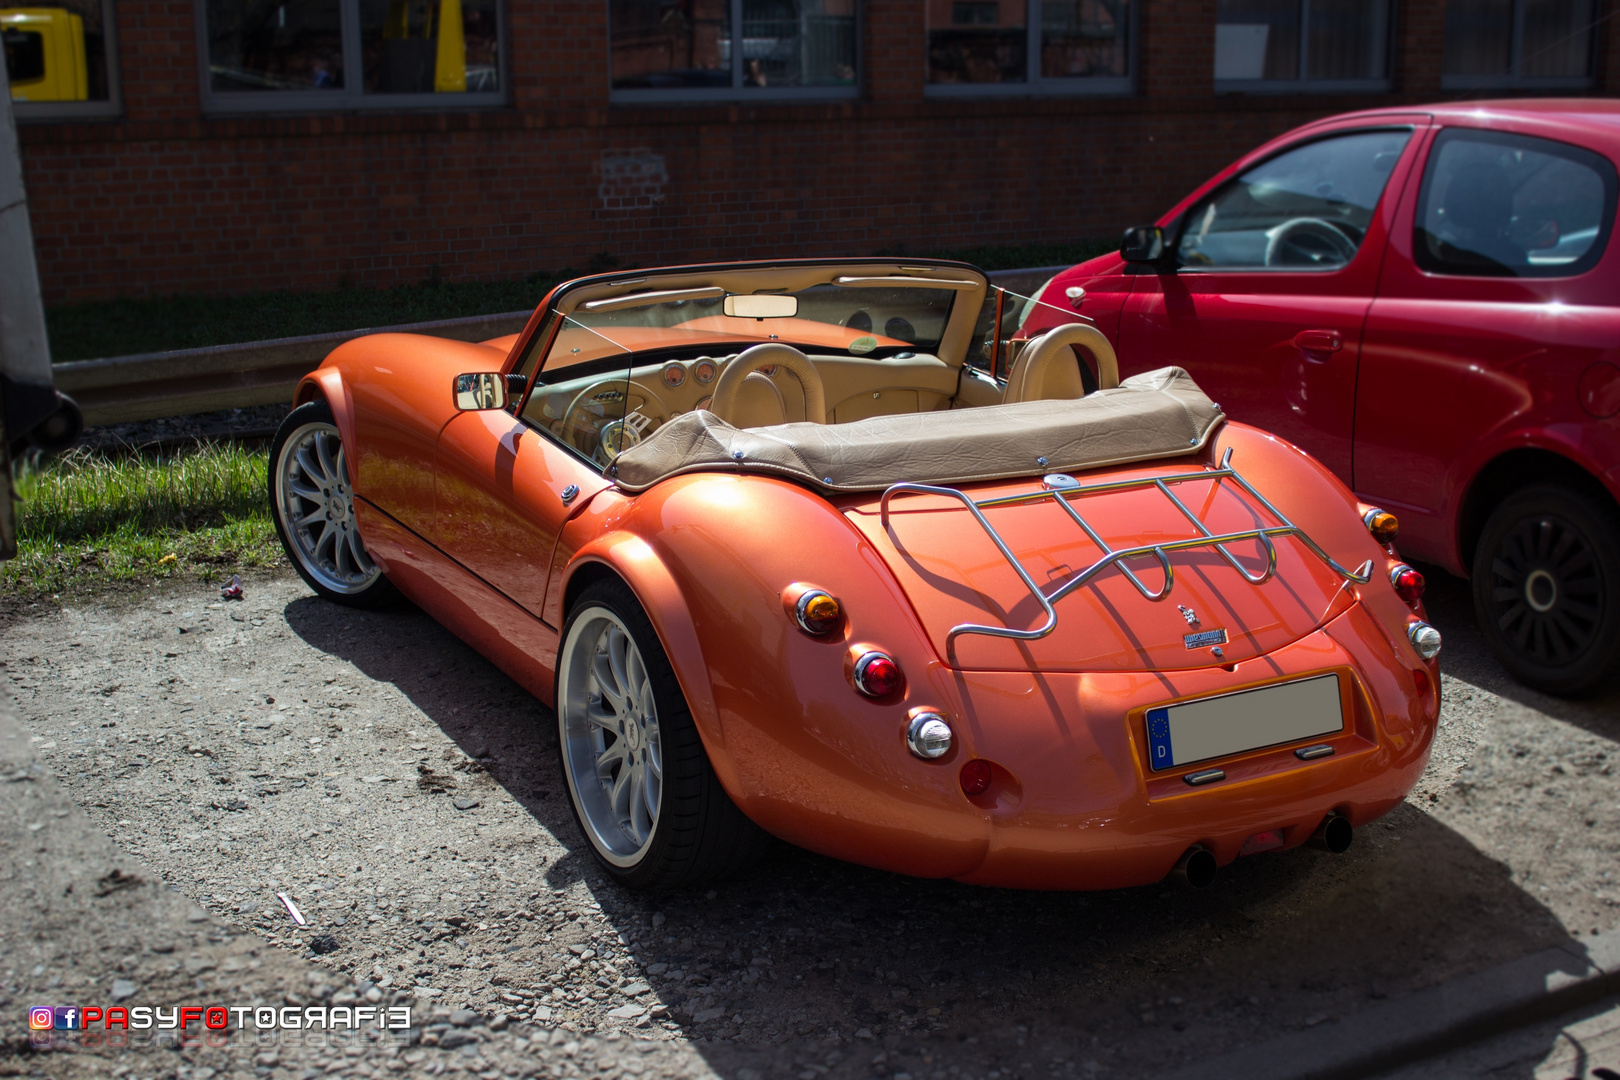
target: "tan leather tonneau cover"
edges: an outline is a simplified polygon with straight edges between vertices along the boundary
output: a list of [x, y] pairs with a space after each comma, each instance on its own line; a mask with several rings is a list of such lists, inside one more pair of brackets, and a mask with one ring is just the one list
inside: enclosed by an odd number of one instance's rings
[[642, 491], [669, 477], [690, 472], [736, 469], [777, 474], [831, 492], [881, 490], [896, 482], [956, 484], [1054, 472], [1065, 472], [1187, 454], [1202, 446], [1224, 416], [1182, 368], [1168, 367], [1128, 378], [1118, 387], [1071, 400], [1049, 400], [966, 409], [883, 416], [841, 425], [798, 423], [737, 430], [705, 409], [691, 412], [667, 422], [644, 441], [623, 451], [607, 472], [626, 491]]

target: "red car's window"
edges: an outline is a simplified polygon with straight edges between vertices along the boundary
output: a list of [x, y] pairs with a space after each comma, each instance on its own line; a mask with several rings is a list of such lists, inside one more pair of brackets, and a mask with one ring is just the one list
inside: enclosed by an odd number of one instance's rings
[[1616, 198], [1616, 171], [1606, 158], [1581, 148], [1531, 137], [1468, 129], [1451, 129], [1441, 132], [1430, 151], [1421, 190], [1415, 230], [1415, 258], [1421, 268], [1433, 273], [1506, 277], [1570, 276], [1591, 268], [1602, 254], [1612, 223]]
[[1356, 132], [1317, 140], [1290, 149], [1251, 168], [1222, 187], [1187, 212], [1177, 248], [1179, 262], [1188, 269], [1298, 270], [1335, 270], [1349, 263], [1359, 248], [1384, 188], [1412, 133], [1407, 129]]

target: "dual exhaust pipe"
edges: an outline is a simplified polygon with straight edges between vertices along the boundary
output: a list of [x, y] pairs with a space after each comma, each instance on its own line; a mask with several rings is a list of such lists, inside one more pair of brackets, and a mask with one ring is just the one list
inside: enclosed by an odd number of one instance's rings
[[[1170, 874], [1171, 878], [1190, 888], [1199, 889], [1208, 887], [1215, 879], [1218, 868], [1214, 854], [1202, 845], [1194, 845], [1185, 852]], [[1326, 816], [1308, 841], [1309, 846], [1335, 854], [1342, 854], [1349, 849], [1353, 841], [1353, 828], [1347, 818], [1331, 812]]]

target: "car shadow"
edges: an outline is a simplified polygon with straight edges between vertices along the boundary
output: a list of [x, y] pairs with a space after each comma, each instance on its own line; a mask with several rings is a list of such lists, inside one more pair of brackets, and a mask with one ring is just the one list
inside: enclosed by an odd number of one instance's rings
[[[1030, 1063], [1062, 1063], [1062, 1075], [1167, 1067], [1322, 1024], [1452, 977], [1563, 945], [1571, 953], [1531, 979], [1577, 968], [1580, 947], [1548, 909], [1514, 883], [1510, 869], [1443, 824], [1408, 804], [1361, 831], [1342, 857], [1305, 849], [1242, 858], [1201, 892], [1164, 884], [1095, 894], [1023, 892], [916, 879], [834, 861], [784, 844], [734, 880], [655, 898], [623, 890], [602, 875], [572, 819], [560, 777], [553, 715], [468, 647], [415, 609], [360, 613], [310, 598], [286, 605], [287, 625], [308, 644], [397, 689], [483, 769], [490, 801], [503, 794], [524, 810], [528, 827], [560, 840], [567, 853], [534, 861], [527, 883], [538, 907], [584, 886], [613, 932], [591, 939], [627, 978], [645, 980], [675, 1026], [720, 1074], [738, 1077], [802, 1074], [931, 1076], [957, 1065], [962, 1074], [1032, 1075]], [[630, 1023], [558, 1003], [555, 1023], [603, 1032]], [[543, 971], [514, 967], [487, 974], [495, 985], [535, 984]], [[524, 954], [562, 956], [562, 931], [556, 939], [533, 937]]]
[[1470, 583], [1433, 566], [1419, 565], [1427, 581], [1424, 601], [1431, 623], [1442, 631], [1444, 644], [1441, 656], [1442, 673], [1579, 727], [1608, 740], [1620, 742], [1620, 680], [1593, 695], [1580, 698], [1560, 698], [1537, 691], [1517, 681], [1497, 661], [1477, 624]]

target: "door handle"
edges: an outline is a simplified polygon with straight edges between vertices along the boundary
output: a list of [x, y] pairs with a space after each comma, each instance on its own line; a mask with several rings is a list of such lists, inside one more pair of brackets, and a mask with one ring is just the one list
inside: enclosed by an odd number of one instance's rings
[[1298, 333], [1294, 340], [1295, 345], [1304, 352], [1336, 352], [1343, 348], [1343, 337], [1338, 331], [1328, 330], [1305, 330]]

